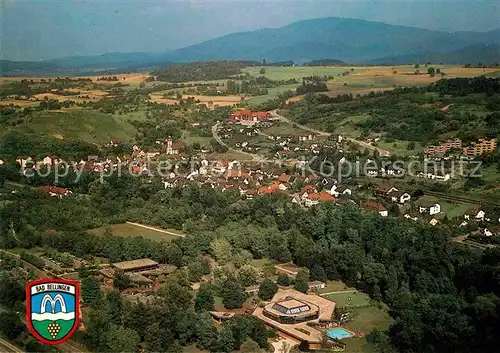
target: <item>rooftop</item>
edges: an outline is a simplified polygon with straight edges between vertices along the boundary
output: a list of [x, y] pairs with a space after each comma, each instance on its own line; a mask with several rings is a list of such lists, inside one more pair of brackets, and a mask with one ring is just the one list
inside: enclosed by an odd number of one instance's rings
[[[335, 303], [316, 295], [310, 295], [299, 292], [293, 289], [279, 289], [271, 301], [274, 305], [279, 304], [283, 307], [283, 304], [294, 306], [298, 303], [298, 307], [305, 306], [312, 308], [319, 309], [319, 318], [310, 322], [327, 321], [331, 321], [332, 316], [335, 308]], [[293, 324], [284, 324], [274, 320], [264, 315], [264, 308], [258, 306], [254, 311], [253, 316], [257, 317], [268, 325], [273, 327], [296, 339], [302, 340], [311, 343], [319, 343], [323, 340], [321, 331], [308, 325], [308, 322], [304, 322]], [[269, 306], [265, 307], [269, 310]]]
[[155, 261], [147, 258], [143, 258], [145, 259], [142, 259], [127, 261], [115, 263], [112, 264], [113, 267], [120, 269], [124, 271], [138, 269], [150, 267], [158, 266], [158, 263]]
[[304, 306], [304, 305], [308, 305], [305, 303], [295, 299], [291, 299], [283, 301], [276, 303], [287, 309], [291, 309]]

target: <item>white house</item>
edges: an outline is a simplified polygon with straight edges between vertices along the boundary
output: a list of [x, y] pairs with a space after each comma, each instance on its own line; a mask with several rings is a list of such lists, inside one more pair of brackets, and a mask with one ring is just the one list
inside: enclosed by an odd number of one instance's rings
[[23, 169], [24, 168], [26, 167], [28, 163], [32, 163], [33, 161], [34, 160], [30, 157], [19, 157], [16, 159], [16, 163], [17, 161]]
[[483, 221], [485, 217], [485, 212], [481, 210], [476, 214], [475, 219], [480, 220], [482, 220]]
[[340, 194], [345, 195], [352, 195], [352, 190], [346, 186], [339, 186], [334, 184], [329, 191], [330, 194], [336, 197], [338, 197]]
[[377, 211], [382, 217], [387, 217], [388, 215], [388, 210], [381, 204], [375, 201], [369, 200], [371, 201], [367, 201], [364, 203], [364, 207], [373, 211]]
[[484, 227], [483, 233], [484, 235], [489, 237], [493, 235], [493, 233], [489, 230], [485, 228]]
[[411, 195], [405, 192], [401, 191], [397, 191], [390, 194], [391, 200], [398, 203], [403, 204], [410, 201], [411, 199]]
[[309, 290], [313, 291], [326, 288], [325, 287], [325, 283], [321, 281], [310, 281], [308, 284]]
[[416, 215], [408, 213], [407, 212], [404, 216], [405, 218], [410, 219], [414, 221], [417, 221], [418, 219], [418, 217]]
[[436, 203], [421, 203], [421, 205], [419, 207], [419, 212], [422, 213], [429, 213], [429, 215], [433, 215], [437, 214], [441, 212], [441, 208], [440, 204]]
[[425, 178], [438, 181], [447, 181], [451, 178], [450, 174], [446, 173], [443, 174], [427, 173], [420, 172], [416, 175], [419, 177]]

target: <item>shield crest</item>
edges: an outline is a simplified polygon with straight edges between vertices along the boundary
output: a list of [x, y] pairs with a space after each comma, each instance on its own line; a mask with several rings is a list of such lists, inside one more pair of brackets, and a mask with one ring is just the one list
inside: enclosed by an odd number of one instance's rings
[[62, 343], [71, 337], [78, 327], [79, 312], [79, 286], [77, 282], [59, 279], [42, 279], [26, 283], [26, 319], [30, 332], [39, 340], [44, 343], [53, 345]]

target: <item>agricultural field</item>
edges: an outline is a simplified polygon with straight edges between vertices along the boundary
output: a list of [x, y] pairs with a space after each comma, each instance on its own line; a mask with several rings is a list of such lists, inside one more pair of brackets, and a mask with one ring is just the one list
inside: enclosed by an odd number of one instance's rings
[[[331, 74], [335, 77], [327, 83], [329, 91], [322, 93], [328, 96], [333, 97], [344, 94], [361, 95], [392, 89], [397, 86], [403, 87], [410, 86], [421, 86], [436, 82], [442, 78], [471, 77], [486, 75], [494, 77], [499, 75], [499, 70], [494, 68], [466, 68], [457, 66], [445, 65], [429, 65], [437, 69], [439, 69], [447, 75], [442, 77], [438, 75], [431, 77], [427, 74], [427, 68], [423, 65], [418, 68], [421, 74], [415, 75], [415, 67], [412, 65], [403, 65], [399, 66], [360, 66], [332, 67], [337, 70], [336, 75], [328, 72], [327, 67], [316, 67], [318, 70], [316, 75], [327, 75]], [[304, 72], [309, 73], [314, 71], [300, 70], [298, 69], [306, 69], [313, 70], [315, 67], [299, 68], [301, 67], [291, 67], [289, 68], [269, 68], [272, 69], [287, 69], [280, 73], [284, 77], [293, 78], [291, 71], [296, 68], [299, 72]], [[338, 77], [338, 73], [350, 71], [348, 75]], [[271, 69], [270, 76], [275, 72]], [[266, 66], [266, 76], [270, 78], [268, 75]], [[294, 101], [300, 99], [294, 97]], [[288, 73], [288, 77], [284, 74]]]
[[109, 142], [112, 138], [118, 138], [124, 141], [132, 141], [136, 134], [136, 129], [129, 123], [120, 119], [116, 119], [110, 115], [88, 110], [77, 110], [69, 112], [44, 112], [36, 113], [32, 120], [13, 127], [9, 127], [0, 131], [0, 135], [9, 131], [18, 131], [30, 134], [35, 134], [59, 139], [78, 140], [83, 140], [87, 142], [104, 144]]
[[[177, 238], [177, 236], [150, 229], [143, 228], [132, 224], [125, 223], [123, 224], [115, 224], [110, 226], [106, 226], [90, 230], [90, 232], [100, 236], [104, 235], [109, 228], [110, 228], [113, 235], [123, 237], [135, 237], [140, 236], [146, 239], [154, 241], [163, 242], [169, 242]], [[179, 233], [177, 230], [175, 233]]]
[[301, 67], [297, 66], [293, 67], [257, 66], [252, 67], [247, 67], [242, 70], [243, 73], [248, 73], [253, 76], [261, 76], [260, 71], [263, 67], [265, 70], [264, 76], [272, 80], [283, 80], [296, 79], [300, 82], [303, 77], [312, 76], [335, 76], [351, 69], [351, 67], [324, 66]]
[[290, 84], [288, 85], [282, 85], [278, 87], [267, 88], [268, 92], [268, 94], [267, 95], [263, 95], [257, 96], [251, 98], [246, 101], [251, 106], [260, 104], [272, 99], [276, 98], [278, 95], [284, 92], [291, 90], [295, 90], [299, 85], [300, 84]]

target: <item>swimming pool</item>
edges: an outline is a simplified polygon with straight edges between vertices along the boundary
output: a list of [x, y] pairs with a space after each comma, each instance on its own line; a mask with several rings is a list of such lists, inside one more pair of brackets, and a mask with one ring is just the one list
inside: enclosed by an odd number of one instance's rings
[[337, 339], [342, 340], [340, 339], [348, 338], [354, 336], [354, 333], [346, 329], [339, 327], [335, 327], [337, 328], [332, 328], [328, 329], [327, 333], [328, 337], [332, 338], [333, 339]]

